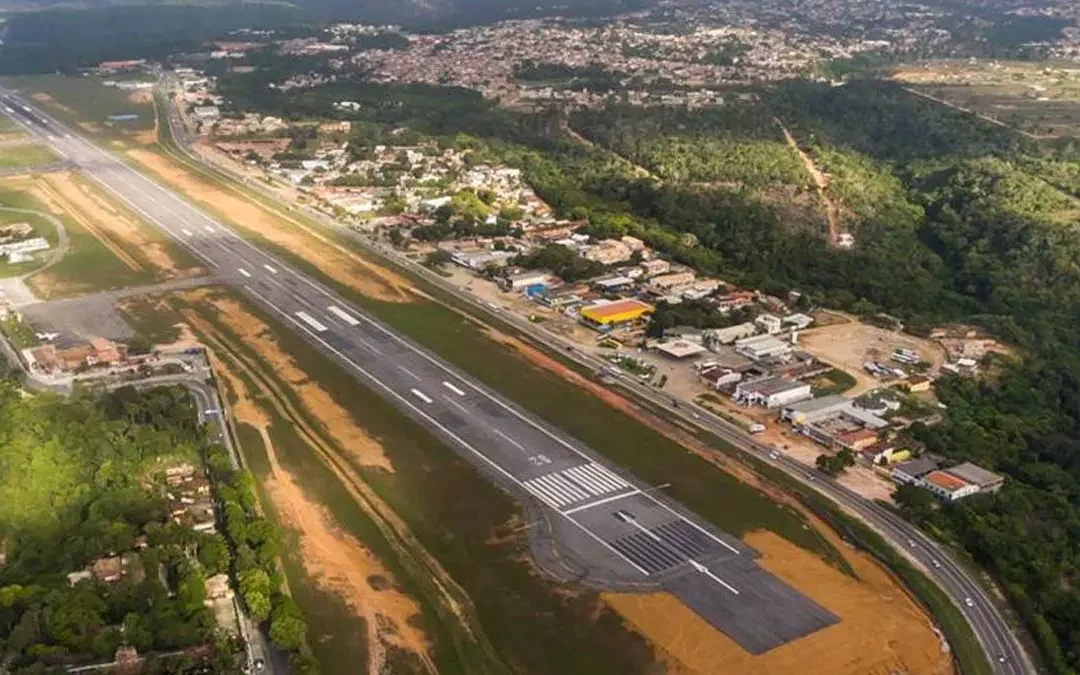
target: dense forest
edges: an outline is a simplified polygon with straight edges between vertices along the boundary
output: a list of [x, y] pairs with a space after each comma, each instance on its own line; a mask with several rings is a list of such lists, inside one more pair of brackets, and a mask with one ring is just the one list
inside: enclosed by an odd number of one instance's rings
[[[13, 380], [2, 380], [0, 388], [0, 508], [0, 652], [5, 671], [18, 675], [63, 671], [67, 666], [111, 660], [120, 645], [132, 646], [145, 657], [143, 673], [240, 673], [242, 650], [216, 623], [213, 611], [205, 605], [207, 577], [231, 573], [239, 578], [241, 595], [256, 621], [269, 620], [271, 637], [287, 652], [294, 652], [294, 672], [312, 672], [306, 645], [306, 629], [293, 603], [276, 592], [277, 533], [255, 513], [250, 474], [233, 471], [224, 450], [207, 442], [190, 396], [183, 388], [162, 388], [140, 393], [131, 387], [102, 395], [81, 395], [69, 400], [50, 395], [24, 396]], [[224, 508], [225, 536], [212, 531], [199, 531], [171, 520], [165, 467], [200, 464], [209, 465], [213, 488]], [[118, 560], [107, 578], [97, 572], [102, 560]]]
[[[941, 424], [911, 430], [929, 449], [1006, 473], [1010, 478], [1001, 494], [976, 497], [932, 511], [909, 509], [939, 536], [960, 543], [998, 580], [1032, 632], [1052, 673], [1080, 673], [1080, 593], [1071, 582], [1080, 570], [1080, 261], [1080, 243], [1075, 226], [1080, 207], [1080, 157], [1072, 144], [1046, 149], [1010, 132], [912, 96], [889, 84], [863, 80], [838, 88], [796, 81], [758, 92], [756, 97], [709, 110], [634, 110], [616, 105], [570, 116], [553, 109], [525, 115], [497, 109], [463, 90], [379, 86], [356, 82], [315, 89], [289, 100], [247, 86], [242, 78], [222, 78], [224, 92], [241, 108], [251, 107], [288, 116], [338, 116], [329, 104], [338, 97], [363, 101], [363, 112], [347, 115], [363, 133], [404, 126], [453, 146], [473, 148], [475, 161], [498, 161], [522, 168], [529, 183], [562, 217], [588, 220], [587, 230], [598, 237], [632, 234], [681, 261], [734, 283], [776, 294], [798, 289], [819, 304], [866, 314], [886, 311], [917, 327], [952, 321], [975, 323], [1018, 347], [1023, 358], [1004, 364], [994, 382], [940, 379], [937, 392], [949, 410]], [[778, 186], [805, 192], [807, 176], [784, 148], [775, 119], [782, 121], [810, 157], [831, 176], [827, 192], [859, 244], [847, 252], [829, 247], [821, 230], [792, 226], [782, 204], [769, 196]], [[567, 137], [567, 124], [593, 144]]]

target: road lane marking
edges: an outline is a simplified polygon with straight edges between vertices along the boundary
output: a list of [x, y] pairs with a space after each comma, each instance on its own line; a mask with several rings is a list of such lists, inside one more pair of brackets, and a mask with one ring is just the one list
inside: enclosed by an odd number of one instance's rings
[[238, 272], [243, 276], [247, 278], [251, 278], [251, 274], [249, 272], [242, 268], [238, 268]]
[[320, 333], [328, 330], [328, 327], [317, 320], [306, 312], [302, 311], [296, 312], [296, 316]]
[[445, 381], [442, 383], [445, 387], [459, 396], [465, 396], [465, 392], [461, 389], [449, 382]]
[[425, 403], [429, 404], [433, 402], [433, 400], [425, 394], [417, 389], [414, 388], [409, 391], [414, 395]]
[[276, 274], [278, 270], [274, 267], [268, 264], [263, 264], [263, 266], [266, 270], [272, 274]]
[[327, 311], [351, 326], [356, 326], [361, 322], [337, 306], [332, 305], [327, 307]]

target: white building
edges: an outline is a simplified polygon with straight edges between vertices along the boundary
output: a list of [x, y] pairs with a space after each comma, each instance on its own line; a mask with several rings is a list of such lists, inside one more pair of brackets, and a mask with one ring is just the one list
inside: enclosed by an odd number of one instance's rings
[[811, 397], [811, 384], [790, 380], [773, 376], [745, 382], [740, 382], [736, 387], [733, 398], [736, 402], [746, 405], [762, 405], [768, 408], [777, 408], [796, 401], [807, 399]]
[[768, 334], [736, 340], [735, 345], [735, 351], [753, 360], [758, 360], [774, 356], [782, 356], [792, 351], [792, 345]]
[[706, 344], [714, 344], [723, 345], [730, 344], [740, 339], [755, 335], [757, 331], [756, 327], [753, 323], [748, 322], [724, 328], [710, 330], [704, 331], [703, 340]]
[[24, 261], [28, 254], [38, 251], [48, 249], [50, 246], [47, 240], [41, 237], [33, 237], [33, 238], [12, 242], [0, 245], [0, 256], [7, 256], [10, 262]]
[[782, 329], [782, 319], [772, 314], [766, 313], [759, 316], [755, 320], [755, 324], [761, 328], [765, 332], [772, 335], [779, 333]]

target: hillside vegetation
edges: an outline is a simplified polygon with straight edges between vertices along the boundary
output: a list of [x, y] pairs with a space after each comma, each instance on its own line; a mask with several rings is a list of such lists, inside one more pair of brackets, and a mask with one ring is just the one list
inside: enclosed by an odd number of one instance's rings
[[[810, 295], [817, 304], [867, 314], [885, 310], [917, 328], [947, 321], [975, 322], [1022, 349], [1024, 360], [1000, 365], [1000, 377], [992, 384], [944, 379], [937, 390], [949, 409], [941, 425], [911, 429], [930, 448], [955, 459], [970, 459], [1010, 477], [1001, 494], [975, 497], [912, 517], [933, 522], [936, 534], [959, 542], [998, 580], [1032, 632], [1052, 673], [1080, 672], [1080, 593], [1072, 584], [1080, 559], [1080, 258], [1077, 230], [1078, 157], [1068, 144], [1053, 152], [1008, 131], [911, 95], [891, 84], [863, 81], [838, 88], [797, 81], [756, 92], [756, 98], [707, 111], [634, 110], [616, 105], [567, 117], [556, 110], [523, 115], [495, 109], [469, 91], [340, 83], [288, 98], [253, 86], [253, 79], [224, 76], [222, 89], [238, 109], [255, 109], [297, 119], [314, 116], [351, 119], [364, 143], [400, 125], [448, 144], [476, 149], [475, 161], [500, 161], [522, 168], [526, 179], [560, 217], [588, 220], [588, 230], [598, 237], [635, 234], [675, 259], [733, 282], [780, 295], [794, 289]], [[769, 194], [806, 195], [807, 174], [782, 143], [774, 118], [781, 120], [828, 181], [826, 190], [858, 244], [848, 252], [829, 246], [821, 219], [793, 226], [790, 212]], [[361, 100], [364, 111], [347, 115], [331, 108], [333, 100]]]

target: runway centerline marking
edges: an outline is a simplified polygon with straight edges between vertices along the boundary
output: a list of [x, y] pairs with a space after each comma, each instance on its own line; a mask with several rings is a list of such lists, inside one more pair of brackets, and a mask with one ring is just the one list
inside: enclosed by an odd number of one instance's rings
[[324, 332], [328, 330], [328, 327], [324, 324], [320, 322], [305, 311], [299, 311], [295, 313], [300, 319], [319, 332]]
[[238, 272], [243, 276], [247, 278], [251, 278], [251, 274], [248, 271], [243, 268], [238, 268]]
[[425, 394], [419, 390], [415, 388], [409, 390], [412, 394], [425, 403], [429, 404], [433, 402], [433, 400]]
[[421, 380], [420, 376], [405, 366], [401, 365], [396, 366], [402, 371], [417, 381]]
[[443, 384], [445, 387], [459, 396], [465, 396], [465, 392], [450, 382], [444, 381]]
[[492, 431], [497, 435], [505, 440], [519, 450], [523, 452], [527, 452], [526, 448], [517, 441], [508, 435], [498, 429], [492, 428]]
[[355, 326], [359, 324], [359, 320], [354, 317], [342, 309], [334, 305], [327, 306], [327, 311], [351, 326]]
[[266, 270], [272, 274], [276, 274], [278, 270], [274, 267], [268, 264], [263, 263], [263, 266]]
[[[440, 431], [467, 451], [475, 456], [524, 492], [534, 493], [521, 480], [422, 409], [418, 407], [405, 397], [349, 358], [336, 348], [249, 286], [243, 287], [259, 300], [279, 313], [287, 320], [306, 333], [350, 367]], [[649, 572], [615, 548], [608, 542], [574, 519], [564, 516], [565, 520], [602, 547], [625, 562], [644, 576], [649, 577]], [[563, 515], [556, 508], [556, 514]]]
[[193, 232], [189, 229], [183, 228], [181, 231], [184, 235], [188, 237], [192, 237], [193, 236]]

